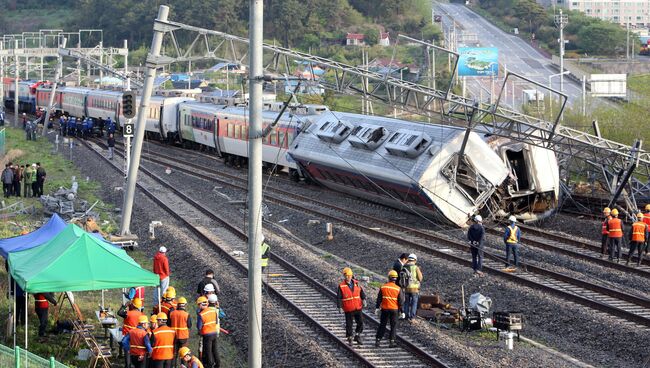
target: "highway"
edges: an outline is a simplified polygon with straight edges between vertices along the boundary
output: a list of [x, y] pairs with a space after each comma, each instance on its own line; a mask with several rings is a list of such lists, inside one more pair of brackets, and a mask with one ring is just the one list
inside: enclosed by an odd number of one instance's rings
[[[459, 4], [436, 3], [435, 13], [441, 15], [445, 30], [452, 25], [452, 20], [461, 25], [465, 34], [475, 34], [478, 38], [481, 47], [495, 47], [499, 49], [499, 62], [501, 67], [533, 80], [547, 87], [549, 76], [559, 72], [550, 67], [551, 61], [519, 37], [506, 33], [463, 5]], [[580, 106], [582, 99], [582, 87], [564, 77], [564, 92], [568, 97], [568, 104]], [[467, 89], [471, 94], [475, 94], [481, 89], [490, 91], [490, 81], [483, 79], [478, 86], [477, 80], [468, 80]], [[529, 86], [515, 83], [516, 99], [515, 105], [521, 104], [522, 89], [533, 89]], [[510, 80], [506, 89], [508, 95], [505, 101], [510, 105], [512, 100], [512, 86]], [[552, 79], [552, 87], [559, 91], [560, 87], [560, 77], [558, 76]], [[497, 95], [503, 81], [502, 76], [497, 82], [496, 91]], [[459, 42], [458, 47], [464, 46]], [[548, 92], [540, 90], [543, 94]], [[471, 44], [465, 46], [476, 46]]]

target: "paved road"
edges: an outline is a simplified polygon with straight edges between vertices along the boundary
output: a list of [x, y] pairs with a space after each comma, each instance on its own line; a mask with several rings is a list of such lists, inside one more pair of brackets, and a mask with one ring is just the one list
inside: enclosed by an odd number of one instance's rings
[[[451, 17], [464, 28], [464, 32], [477, 34], [481, 47], [495, 47], [499, 49], [499, 60], [501, 65], [507, 67], [508, 70], [527, 77], [548, 87], [548, 77], [558, 72], [550, 67], [551, 61], [520, 38], [502, 31], [491, 23], [461, 4], [455, 4], [437, 3], [435, 13], [443, 15], [443, 21], [445, 28], [451, 25]], [[582, 101], [582, 93], [581, 86], [564, 77], [564, 92], [568, 95], [569, 103], [578, 106]], [[483, 81], [481, 87], [477, 86], [476, 82], [468, 83], [468, 90], [473, 93], [482, 89], [490, 89], [490, 83]], [[529, 88], [515, 85], [517, 92], [516, 96], [517, 104], [521, 104], [522, 89]], [[559, 77], [554, 77], [552, 86], [556, 91], [560, 89]], [[512, 96], [512, 88], [509, 82], [507, 102], [511, 104]], [[501, 85], [502, 81], [496, 85]], [[498, 94], [499, 87], [496, 88]]]

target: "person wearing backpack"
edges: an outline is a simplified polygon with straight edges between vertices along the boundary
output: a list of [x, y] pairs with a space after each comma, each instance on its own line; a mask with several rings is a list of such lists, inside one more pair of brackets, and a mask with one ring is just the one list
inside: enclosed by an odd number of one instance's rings
[[405, 297], [404, 312], [406, 320], [412, 320], [416, 315], [418, 304], [420, 287], [423, 277], [420, 267], [416, 265], [417, 257], [415, 254], [409, 254], [407, 262], [403, 267], [399, 279], [403, 286], [405, 293]]

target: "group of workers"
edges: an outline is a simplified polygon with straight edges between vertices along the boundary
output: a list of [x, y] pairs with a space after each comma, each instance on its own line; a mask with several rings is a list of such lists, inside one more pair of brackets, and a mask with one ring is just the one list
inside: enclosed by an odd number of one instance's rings
[[[420, 287], [423, 277], [420, 267], [416, 265], [417, 255], [402, 253], [388, 273], [388, 280], [379, 289], [375, 305], [375, 313], [380, 319], [380, 324], [375, 337], [375, 346], [380, 347], [381, 341], [384, 337], [388, 325], [390, 325], [389, 348], [396, 347], [396, 327], [398, 318], [408, 321], [414, 320], [417, 311]], [[346, 330], [346, 339], [351, 346], [355, 342], [360, 345], [364, 344], [361, 335], [363, 331], [363, 308], [367, 306], [366, 295], [362, 287], [354, 277], [354, 273], [350, 267], [344, 267], [343, 272], [344, 278], [337, 288], [337, 306], [340, 312], [345, 314]], [[353, 336], [353, 327], [356, 322]]]
[[[622, 245], [624, 234], [624, 229], [623, 222], [619, 217], [619, 213], [618, 209], [604, 208], [603, 213], [604, 218], [601, 228], [601, 258], [608, 254], [608, 260], [613, 261], [620, 262]], [[649, 246], [650, 204], [645, 206], [645, 213], [639, 212], [635, 215], [636, 221], [633, 223], [629, 232], [629, 250], [626, 264], [629, 264], [635, 252], [637, 253], [637, 266], [641, 265], [644, 255], [647, 255]]]
[[104, 135], [104, 128], [110, 134], [114, 134], [116, 127], [115, 121], [114, 123], [110, 117], [105, 120], [102, 118], [95, 119], [90, 117], [84, 117], [78, 118], [71, 116], [61, 115], [59, 119], [60, 134], [63, 136], [68, 136], [85, 138], [93, 135], [97, 128], [97, 135], [101, 137]]
[[220, 318], [224, 316], [219, 307], [218, 298], [214, 291], [214, 286], [210, 283], [196, 300], [196, 315], [197, 321], [196, 328], [201, 339], [199, 343], [199, 350], [200, 358], [193, 356], [188, 346], [189, 337], [192, 326], [192, 318], [187, 309], [187, 299], [183, 297], [176, 298], [176, 292], [172, 285], [168, 287], [163, 296], [160, 306], [155, 305], [151, 317], [147, 317], [143, 312], [142, 299], [136, 297], [128, 303], [128, 310], [119, 310], [118, 315], [124, 318], [122, 346], [126, 353], [126, 367], [145, 368], [167, 368], [176, 367], [178, 357], [182, 360], [181, 364], [188, 368], [215, 368], [221, 366], [217, 348], [218, 336], [220, 332]]

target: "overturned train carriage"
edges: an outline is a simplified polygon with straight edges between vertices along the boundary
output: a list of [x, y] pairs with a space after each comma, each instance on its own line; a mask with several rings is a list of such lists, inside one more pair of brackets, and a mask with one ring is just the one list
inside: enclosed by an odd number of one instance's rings
[[[538, 217], [550, 208], [541, 206], [543, 196], [537, 196], [537, 189], [545, 188], [552, 181], [551, 196], [557, 197], [557, 177], [539, 169], [543, 166], [531, 161], [542, 159], [546, 164], [556, 163], [554, 154], [524, 146], [518, 147], [508, 140], [490, 142], [479, 133], [470, 133], [462, 156], [460, 152], [466, 130], [448, 126], [422, 124], [387, 118], [332, 112], [319, 117], [297, 137], [290, 147], [289, 154], [305, 175], [327, 187], [401, 209], [410, 210], [464, 227], [472, 213], [497, 211], [502, 214], [513, 208], [517, 209], [516, 215], [526, 219]], [[524, 176], [516, 171], [526, 170], [529, 185], [524, 188]], [[520, 164], [515, 158], [525, 161]]]

